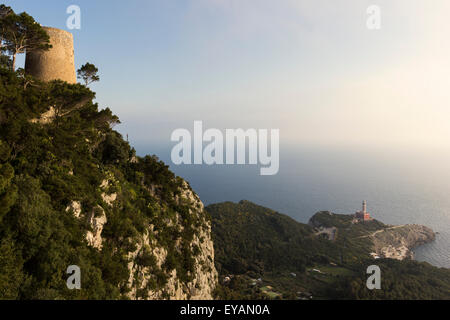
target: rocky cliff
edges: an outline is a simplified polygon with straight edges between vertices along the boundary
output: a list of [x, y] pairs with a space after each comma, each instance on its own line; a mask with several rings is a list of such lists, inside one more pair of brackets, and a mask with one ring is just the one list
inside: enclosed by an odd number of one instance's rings
[[[169, 167], [155, 156], [138, 157], [134, 149], [113, 128], [120, 120], [107, 108], [102, 110], [93, 100], [95, 94], [84, 86], [57, 81], [46, 83], [33, 79], [33, 85], [25, 86], [21, 75], [0, 67], [0, 249], [0, 267], [3, 279], [0, 283], [0, 299], [44, 299], [48, 300], [89, 299], [212, 299], [217, 281], [211, 232], [211, 221], [202, 203], [187, 182], [170, 171]], [[75, 264], [81, 270], [81, 290], [71, 290], [67, 285], [67, 268]]]
[[330, 212], [319, 212], [310, 219], [309, 223], [316, 231], [316, 235], [321, 235], [333, 241], [339, 240], [348, 241], [353, 243], [374, 258], [388, 258], [400, 260], [413, 258], [413, 249], [423, 244], [433, 241], [435, 238], [435, 234], [432, 229], [421, 225], [406, 225], [390, 226], [376, 220], [366, 221], [361, 221], [357, 219], [352, 215], [346, 215], [334, 214]]
[[[178, 277], [176, 269], [166, 273], [167, 281], [164, 286], [148, 290], [146, 293], [148, 299], [162, 299], [166, 298], [170, 299], [183, 300], [189, 299], [196, 300], [208, 300], [213, 299], [213, 292], [219, 279], [214, 264], [214, 249], [211, 237], [211, 223], [204, 210], [204, 206], [198, 196], [194, 193], [186, 182], [182, 182], [181, 193], [176, 199], [178, 205], [186, 201], [189, 206], [189, 214], [197, 217], [201, 222], [188, 246], [192, 251], [195, 256], [193, 270], [188, 272], [189, 281], [183, 281]], [[146, 286], [154, 277], [150, 268], [140, 268], [136, 261], [142, 252], [145, 252], [146, 248], [153, 252], [156, 261], [156, 265], [160, 270], [166, 261], [168, 254], [168, 249], [158, 241], [158, 232], [154, 230], [154, 225], [150, 225], [147, 231], [139, 236], [139, 243], [135, 251], [129, 253], [130, 261], [128, 265], [130, 273], [129, 285], [131, 289], [129, 296], [132, 299], [138, 299], [138, 290], [145, 290]], [[183, 221], [178, 211], [173, 218], [166, 221], [166, 226], [174, 227], [181, 230], [185, 228]], [[176, 239], [175, 250], [180, 250], [182, 246], [182, 238]], [[153, 234], [154, 237], [149, 236]]]
[[435, 238], [435, 234], [432, 229], [421, 225], [404, 225], [400, 226], [396, 226], [387, 228], [373, 233], [370, 237], [373, 243], [374, 253], [380, 257], [402, 260], [406, 258], [413, 259], [413, 249], [423, 244], [433, 241]]
[[[218, 281], [218, 277], [214, 262], [214, 249], [211, 237], [211, 223], [204, 209], [203, 203], [190, 187], [187, 182], [183, 181], [180, 187], [180, 193], [175, 198], [176, 205], [187, 205], [189, 214], [199, 221], [192, 238], [187, 245], [193, 256], [193, 269], [188, 272], [187, 276], [189, 280], [181, 279], [177, 274], [177, 270], [165, 268], [169, 250], [165, 244], [160, 242], [161, 231], [155, 230], [155, 225], [151, 224], [140, 234], [136, 236], [137, 241], [135, 250], [128, 252], [128, 269], [129, 273], [127, 298], [138, 299], [205, 300], [213, 299], [213, 293]], [[105, 207], [97, 206], [91, 211], [83, 214], [82, 206], [79, 201], [73, 201], [65, 210], [71, 212], [78, 219], [86, 218], [88, 225], [85, 236], [88, 244], [101, 252], [104, 240], [102, 236], [103, 229], [108, 220], [105, 208], [113, 209], [117, 205], [118, 193], [109, 191], [114, 177], [110, 176], [110, 180], [104, 180], [100, 186]], [[164, 224], [161, 229], [167, 228], [181, 231], [187, 227], [179, 212], [175, 212], [172, 219], [165, 219]], [[153, 186], [148, 189], [148, 194], [159, 202], [163, 202], [156, 191], [159, 186]], [[174, 240], [174, 249], [179, 252], [185, 244], [181, 236]], [[144, 266], [139, 262], [145, 255], [154, 261], [154, 265]], [[153, 285], [158, 281], [156, 277], [165, 278], [162, 286]]]

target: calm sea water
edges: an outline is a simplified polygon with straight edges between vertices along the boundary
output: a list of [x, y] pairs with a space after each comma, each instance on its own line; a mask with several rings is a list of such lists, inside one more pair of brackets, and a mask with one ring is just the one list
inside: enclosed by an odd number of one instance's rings
[[239, 201], [245, 199], [286, 214], [300, 222], [306, 223], [316, 211], [327, 210], [337, 213], [352, 213], [360, 209], [362, 200], [367, 200], [368, 210], [373, 217], [387, 224], [420, 224], [428, 226], [438, 233], [436, 240], [415, 250], [415, 259], [422, 261], [426, 261], [436, 266], [450, 268], [450, 153], [444, 154], [431, 150], [423, 151], [375, 150], [351, 150], [323, 148], [282, 147], [280, 154], [280, 172], [274, 176], [260, 176], [258, 166], [221, 166], [189, 165], [177, 166], [171, 165], [169, 149], [146, 147], [137, 148], [139, 154], [155, 154], [168, 164], [175, 173], [188, 180], [205, 204], [227, 201]]

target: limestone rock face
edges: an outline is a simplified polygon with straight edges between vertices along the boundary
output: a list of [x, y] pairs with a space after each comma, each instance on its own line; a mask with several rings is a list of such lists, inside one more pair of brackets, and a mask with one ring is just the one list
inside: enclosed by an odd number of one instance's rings
[[334, 214], [326, 211], [317, 213], [309, 220], [309, 225], [315, 229], [317, 235], [325, 235], [331, 240], [339, 239], [340, 235], [350, 234], [356, 239], [360, 239], [364, 243], [363, 247], [367, 250], [369, 255], [376, 259], [381, 258], [387, 258], [401, 260], [414, 258], [413, 249], [419, 246], [432, 241], [435, 239], [435, 234], [432, 229], [422, 225], [386, 225], [374, 219], [370, 221], [355, 221], [354, 216], [350, 215]]
[[[31, 123], [43, 125], [47, 125], [53, 123], [57, 116], [57, 112], [55, 106], [50, 106], [48, 110], [40, 115], [39, 118], [35, 118], [30, 120]], [[72, 111], [77, 110], [83, 107], [89, 100], [89, 98], [84, 98], [70, 105], [67, 105], [64, 110], [59, 110], [58, 115], [60, 117], [64, 117], [71, 113]]]
[[413, 254], [412, 249], [429, 242], [435, 240], [435, 234], [432, 229], [421, 225], [404, 225], [400, 226], [396, 226], [388, 228], [380, 232], [375, 233], [372, 235], [372, 239], [375, 253], [381, 257], [400, 260], [413, 258]]
[[[204, 206], [197, 195], [193, 192], [185, 182], [183, 185], [180, 196], [176, 200], [180, 202], [185, 201], [190, 202], [190, 214], [199, 216], [204, 220], [203, 226], [197, 229], [190, 244], [191, 249], [197, 248], [198, 253], [194, 259], [194, 270], [191, 275], [193, 280], [186, 282], [182, 282], [179, 278], [175, 269], [166, 275], [168, 276], [167, 282], [164, 286], [156, 289], [147, 290], [148, 295], [147, 299], [160, 299], [183, 300], [189, 299], [196, 300], [208, 300], [213, 299], [213, 292], [218, 281], [218, 274], [214, 265], [214, 249], [211, 237], [211, 222], [206, 220], [206, 215], [204, 211]], [[146, 269], [138, 270], [140, 268], [135, 264], [136, 259], [145, 247], [149, 248], [156, 259], [156, 264], [159, 269], [166, 260], [168, 251], [155, 240], [148, 235], [158, 233], [153, 230], [153, 226], [149, 226], [148, 233], [143, 235], [136, 251], [129, 253], [130, 262], [128, 266], [130, 271], [129, 287], [132, 289], [128, 297], [132, 299], [140, 299], [137, 295], [138, 290], [146, 287], [152, 276]], [[177, 214], [175, 221], [168, 221], [166, 224], [173, 227], [178, 225], [182, 229], [180, 216]], [[175, 246], [179, 246], [180, 242], [178, 240]]]
[[[137, 299], [206, 300], [213, 299], [213, 293], [219, 278], [214, 263], [214, 249], [211, 234], [211, 222], [204, 210], [204, 206], [200, 199], [184, 180], [178, 194], [174, 200], [180, 207], [188, 208], [184, 215], [188, 214], [195, 222], [192, 237], [187, 240], [181, 237], [173, 240], [170, 245], [160, 239], [168, 238], [166, 233], [176, 229], [179, 234], [188, 227], [180, 212], [175, 212], [172, 219], [165, 219], [164, 225], [160, 225], [157, 231], [154, 225], [149, 225], [143, 234], [138, 235], [136, 249], [128, 254], [128, 269], [130, 274], [128, 281], [129, 292], [126, 296], [131, 299]], [[67, 207], [66, 212], [72, 212], [77, 219], [85, 218], [90, 227], [86, 234], [86, 239], [89, 245], [101, 251], [105, 240], [102, 236], [102, 232], [107, 221], [107, 212], [114, 209], [120, 194], [110, 191], [111, 184], [116, 184], [114, 177], [110, 176], [101, 183], [102, 198], [105, 203], [104, 208], [97, 206], [89, 213], [84, 213], [80, 202], [74, 201]], [[177, 273], [177, 269], [165, 267], [169, 254], [169, 249], [181, 252], [183, 248], [188, 250], [188, 254], [192, 257], [192, 269], [182, 276]], [[158, 186], [154, 185], [148, 188], [148, 193], [157, 200]], [[143, 260], [144, 256], [153, 261], [151, 266], [143, 266], [138, 262]], [[159, 198], [160, 210], [166, 211], [164, 202]], [[158, 277], [166, 280], [158, 282]]]
[[68, 207], [66, 208], [66, 212], [70, 212], [71, 211], [76, 218], [80, 218], [81, 212], [82, 212], [81, 203], [78, 201], [72, 201]]
[[102, 249], [102, 244], [103, 240], [101, 235], [103, 230], [104, 225], [107, 223], [107, 220], [105, 212], [103, 208], [97, 205], [88, 216], [88, 220], [92, 231], [87, 231], [86, 238], [90, 246], [100, 250]]
[[[107, 222], [106, 214], [103, 208], [99, 206], [97, 206], [88, 214], [87, 219], [91, 229], [86, 232], [86, 239], [89, 245], [97, 249], [102, 250], [102, 239], [101, 235], [104, 226]], [[82, 207], [80, 201], [72, 201], [68, 207], [66, 208], [66, 212], [71, 212], [78, 219], [82, 219]]]
[[101, 187], [102, 191], [104, 191], [102, 194], [102, 198], [104, 202], [108, 204], [109, 206], [113, 206], [113, 205], [117, 198], [117, 193], [111, 193], [109, 194], [106, 192], [108, 188], [110, 185], [109, 181], [106, 178], [102, 183], [100, 187]]
[[40, 118], [33, 119], [29, 122], [37, 124], [35, 123], [41, 124], [43, 125], [52, 123], [54, 121], [56, 114], [55, 108], [54, 107], [50, 107], [49, 110], [41, 115]]

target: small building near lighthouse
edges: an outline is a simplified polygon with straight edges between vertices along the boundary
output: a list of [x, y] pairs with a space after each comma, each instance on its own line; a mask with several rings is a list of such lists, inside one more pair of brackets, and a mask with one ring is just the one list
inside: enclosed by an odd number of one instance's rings
[[369, 212], [367, 212], [367, 204], [365, 200], [364, 200], [362, 204], [362, 210], [355, 213], [355, 217], [360, 221], [368, 221], [372, 220], [372, 219]]

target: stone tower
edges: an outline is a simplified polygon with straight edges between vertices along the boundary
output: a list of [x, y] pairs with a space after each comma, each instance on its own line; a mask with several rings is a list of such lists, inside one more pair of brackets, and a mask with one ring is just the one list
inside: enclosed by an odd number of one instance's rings
[[52, 48], [47, 51], [33, 51], [26, 54], [25, 70], [27, 74], [31, 75], [42, 81], [47, 82], [53, 80], [62, 80], [72, 84], [77, 82], [77, 79], [75, 71], [74, 52], [73, 35], [69, 32], [64, 30], [48, 27], [42, 27], [49, 35]]

